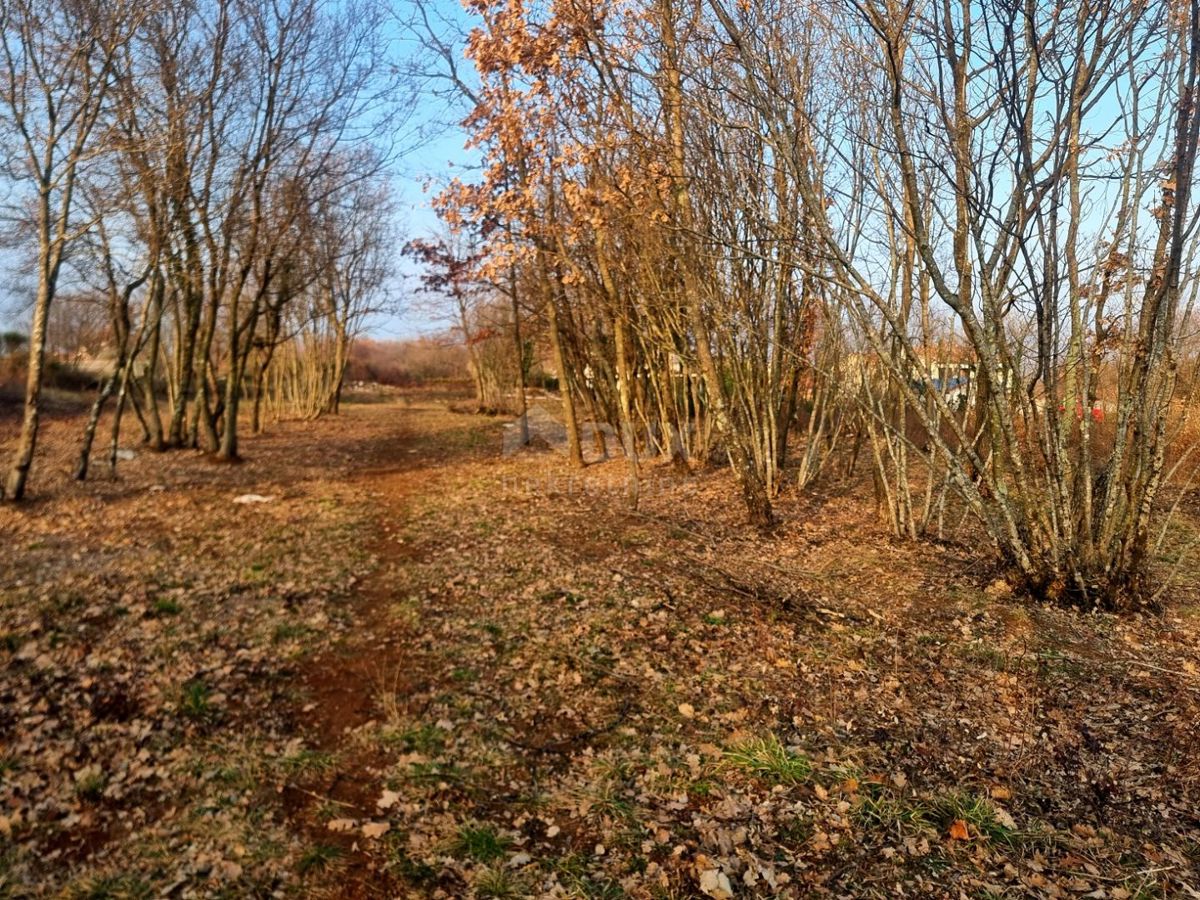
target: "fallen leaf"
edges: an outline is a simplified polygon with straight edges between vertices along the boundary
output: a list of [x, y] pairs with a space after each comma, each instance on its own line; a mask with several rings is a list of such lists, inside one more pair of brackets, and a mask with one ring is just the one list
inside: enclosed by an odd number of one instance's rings
[[702, 893], [717, 900], [726, 900], [733, 897], [732, 886], [727, 876], [718, 869], [708, 869], [701, 872], [699, 876], [699, 886]]
[[376, 801], [376, 805], [379, 809], [384, 810], [388, 809], [396, 805], [400, 798], [400, 793], [385, 789], [380, 798]]
[[361, 830], [364, 837], [371, 839], [378, 838], [389, 831], [391, 826], [386, 822], [371, 822], [363, 825]]

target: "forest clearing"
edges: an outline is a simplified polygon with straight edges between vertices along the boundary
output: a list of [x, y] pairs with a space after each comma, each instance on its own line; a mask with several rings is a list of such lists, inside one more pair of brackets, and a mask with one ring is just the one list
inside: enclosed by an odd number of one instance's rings
[[0, 897], [125, 898], [1060, 898], [1200, 898], [1200, 0], [0, 0]]
[[[719, 466], [684, 473], [667, 463], [645, 471], [639, 511], [629, 510], [621, 460], [574, 469], [555, 451], [502, 454], [504, 419], [458, 413], [456, 399], [427, 389], [344, 406], [343, 415], [247, 438], [243, 465], [216, 464], [205, 455], [137, 453], [117, 479], [69, 480], [78, 417], [51, 418], [31, 504], [0, 507], [3, 734], [0, 895], [18, 897], [300, 896], [313, 897], [1192, 897], [1200, 883], [1198, 571], [1189, 568], [1163, 614], [1084, 613], [1013, 596], [969, 547], [896, 541], [876, 516], [867, 474], [778, 501], [779, 526], [767, 536], [745, 528], [732, 478]], [[1178, 527], [1200, 527], [1189, 507]]]

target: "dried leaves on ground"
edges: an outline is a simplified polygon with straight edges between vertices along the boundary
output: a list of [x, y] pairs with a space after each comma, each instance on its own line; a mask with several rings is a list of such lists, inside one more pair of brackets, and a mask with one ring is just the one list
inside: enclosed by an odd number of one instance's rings
[[285, 426], [247, 444], [247, 464], [220, 468], [195, 455], [137, 455], [120, 477], [78, 487], [46, 479], [41, 502], [2, 514], [3, 735], [0, 893], [92, 896], [731, 897], [1166, 897], [1200, 890], [1197, 738], [1200, 679], [1196, 609], [1182, 596], [1160, 616], [1121, 618], [1046, 608], [1010, 595], [975, 550], [890, 541], [861, 486], [851, 481], [780, 501], [781, 528], [766, 537], [745, 530], [726, 473], [647, 466], [637, 513], [627, 507], [624, 463], [615, 460], [572, 472], [555, 453], [503, 455], [500, 422], [450, 412], [442, 402], [418, 400], [350, 408], [340, 419]]

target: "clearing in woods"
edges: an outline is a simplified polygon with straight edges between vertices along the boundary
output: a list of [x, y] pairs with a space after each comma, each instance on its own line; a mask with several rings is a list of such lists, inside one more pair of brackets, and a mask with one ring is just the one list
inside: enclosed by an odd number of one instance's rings
[[65, 480], [79, 420], [50, 420], [31, 504], [0, 509], [0, 896], [604, 897], [1198, 896], [1200, 860], [1200, 653], [1190, 573], [1163, 615], [1123, 618], [1050, 609], [1007, 595], [967, 549], [893, 542], [876, 523], [867, 487], [849, 482], [779, 502], [780, 528], [765, 538], [747, 530], [726, 472], [646, 467], [639, 512], [627, 510], [620, 460], [573, 471], [551, 451], [502, 456], [502, 422], [453, 412], [447, 398], [426, 392], [348, 408], [341, 418], [280, 426], [245, 443], [246, 464], [220, 467], [195, 454], [137, 455], [119, 474], [77, 486]]

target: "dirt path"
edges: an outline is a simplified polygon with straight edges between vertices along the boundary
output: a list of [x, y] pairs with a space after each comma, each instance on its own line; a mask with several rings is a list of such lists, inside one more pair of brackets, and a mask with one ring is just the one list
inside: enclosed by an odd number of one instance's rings
[[292, 712], [293, 726], [323, 752], [334, 755], [339, 762], [328, 778], [303, 787], [288, 784], [283, 797], [290, 821], [305, 831], [315, 844], [339, 848], [335, 887], [321, 888], [343, 898], [397, 896], [398, 879], [371, 854], [359, 830], [331, 831], [328, 826], [330, 804], [338, 809], [338, 818], [366, 822], [379, 818], [380, 781], [389, 761], [385, 748], [358, 739], [362, 731], [396, 713], [387, 698], [404, 697], [426, 687], [406, 663], [410, 655], [403, 629], [397, 627], [397, 573], [421, 559], [423, 550], [407, 545], [402, 535], [414, 499], [433, 495], [474, 467], [485, 467], [500, 454], [501, 422], [448, 414], [444, 404], [415, 403], [395, 411], [396, 419], [385, 441], [364, 448], [354, 480], [374, 502], [375, 533], [370, 546], [376, 569], [360, 585], [350, 603], [355, 625], [333, 648], [305, 660], [295, 675], [304, 702]]

